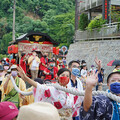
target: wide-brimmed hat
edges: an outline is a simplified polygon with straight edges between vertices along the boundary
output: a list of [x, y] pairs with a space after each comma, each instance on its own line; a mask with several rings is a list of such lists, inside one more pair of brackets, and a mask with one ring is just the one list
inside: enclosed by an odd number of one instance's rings
[[29, 104], [31, 105], [26, 105], [21, 107], [19, 113], [17, 120], [60, 120], [59, 115], [57, 110], [52, 104], [45, 102], [36, 102], [38, 103]]
[[17, 116], [19, 111], [18, 110], [14, 103], [10, 102], [1, 102], [0, 105], [0, 120], [11, 120]]

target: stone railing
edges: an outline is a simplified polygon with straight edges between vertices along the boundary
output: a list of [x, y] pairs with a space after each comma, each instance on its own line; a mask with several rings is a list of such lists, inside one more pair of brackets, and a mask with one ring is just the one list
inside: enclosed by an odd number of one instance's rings
[[75, 41], [86, 40], [103, 39], [109, 37], [111, 38], [117, 36], [117, 37], [120, 36], [120, 24], [118, 21], [117, 23], [113, 23], [108, 25], [109, 24], [104, 25], [104, 27], [98, 29], [98, 28], [92, 30], [88, 30], [84, 31], [77, 30], [75, 34]]

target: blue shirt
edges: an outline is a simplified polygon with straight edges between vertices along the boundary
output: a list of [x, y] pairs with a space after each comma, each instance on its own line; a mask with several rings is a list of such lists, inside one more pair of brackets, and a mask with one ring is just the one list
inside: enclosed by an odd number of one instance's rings
[[83, 103], [82, 106], [80, 108], [80, 120], [110, 120], [112, 119], [113, 107], [112, 101], [107, 97], [103, 95], [98, 95], [100, 96], [94, 96], [93, 99], [92, 104], [88, 112], [84, 111], [83, 107]]

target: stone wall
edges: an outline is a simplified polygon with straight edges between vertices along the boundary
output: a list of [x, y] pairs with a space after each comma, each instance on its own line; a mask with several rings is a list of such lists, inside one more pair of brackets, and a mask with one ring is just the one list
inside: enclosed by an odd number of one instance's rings
[[67, 63], [68, 63], [72, 60], [85, 60], [87, 62], [88, 70], [93, 63], [95, 65], [94, 59], [96, 55], [99, 59], [103, 60], [102, 61], [102, 66], [105, 70], [105, 76], [107, 76], [114, 68], [114, 66], [110, 67], [112, 66], [107, 66], [107, 63], [112, 60], [116, 59], [120, 59], [120, 40], [103, 40], [99, 41], [83, 41], [77, 42], [73, 44], [70, 45], [67, 57]]

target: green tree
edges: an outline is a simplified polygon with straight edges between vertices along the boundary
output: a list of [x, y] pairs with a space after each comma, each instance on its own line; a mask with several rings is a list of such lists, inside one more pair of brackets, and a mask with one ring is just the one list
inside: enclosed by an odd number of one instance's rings
[[10, 41], [12, 41], [12, 33], [8, 33], [4, 35], [3, 36], [3, 37], [0, 41], [0, 47], [1, 45], [0, 50], [2, 54], [6, 54], [7, 52], [8, 46]]
[[79, 28], [82, 30], [85, 30], [88, 25], [89, 21], [88, 19], [88, 15], [84, 13], [83, 12], [80, 16], [79, 24]]

